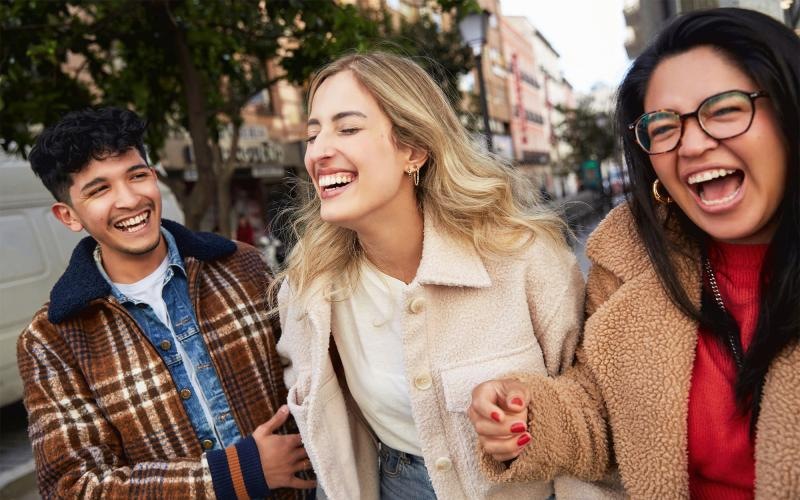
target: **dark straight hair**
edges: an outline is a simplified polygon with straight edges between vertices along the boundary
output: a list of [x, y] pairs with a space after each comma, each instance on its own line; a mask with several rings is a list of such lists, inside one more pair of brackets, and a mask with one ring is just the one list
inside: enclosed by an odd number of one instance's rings
[[666, 206], [666, 217], [652, 197], [651, 188], [656, 176], [648, 155], [639, 147], [627, 126], [644, 112], [643, 105], [648, 83], [657, 65], [666, 58], [704, 45], [716, 49], [757, 83], [769, 95], [787, 146], [787, 186], [776, 214], [777, 230], [769, 246], [761, 272], [760, 308], [754, 337], [737, 376], [735, 391], [738, 407], [744, 412], [752, 410], [751, 430], [755, 430], [765, 377], [773, 360], [800, 337], [800, 98], [800, 38], [786, 26], [768, 16], [754, 11], [732, 8], [722, 8], [690, 13], [676, 18], [635, 61], [619, 88], [616, 115], [631, 183], [630, 207], [640, 236], [664, 288], [675, 305], [722, 340], [732, 333], [739, 337], [739, 328], [731, 316], [719, 309], [705, 285], [700, 308], [693, 304], [678, 278], [675, 260], [669, 257], [672, 252], [687, 252], [669, 233], [675, 228], [703, 253], [710, 237], [697, 226], [673, 203]]

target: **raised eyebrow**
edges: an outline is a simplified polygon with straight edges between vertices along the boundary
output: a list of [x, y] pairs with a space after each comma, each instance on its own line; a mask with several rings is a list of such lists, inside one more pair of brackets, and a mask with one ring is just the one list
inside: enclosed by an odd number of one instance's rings
[[[368, 118], [364, 113], [357, 111], [343, 111], [338, 113], [337, 113], [332, 117], [332, 121], [337, 121], [347, 117], [354, 116], [362, 118]], [[317, 119], [313, 118], [308, 120], [307, 125], [309, 127], [314, 125], [319, 126], [321, 122]]]

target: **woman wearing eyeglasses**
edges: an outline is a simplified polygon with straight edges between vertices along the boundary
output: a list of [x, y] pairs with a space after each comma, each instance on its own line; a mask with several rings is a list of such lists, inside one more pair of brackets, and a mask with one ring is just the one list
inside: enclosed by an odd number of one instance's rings
[[[557, 380], [531, 376], [485, 383], [474, 390], [470, 415], [484, 450], [484, 471], [498, 481], [544, 478], [560, 472], [595, 480], [616, 467], [626, 492], [635, 498], [800, 498], [800, 160], [800, 38], [774, 19], [750, 10], [718, 9], [685, 15], [673, 22], [635, 62], [619, 89], [617, 115], [633, 190], [629, 202], [611, 213], [592, 236], [586, 250], [593, 263], [587, 283], [587, 324], [575, 365]], [[525, 400], [531, 445], [519, 450], [503, 413], [512, 397]], [[500, 422], [491, 421], [492, 412], [501, 414]]]

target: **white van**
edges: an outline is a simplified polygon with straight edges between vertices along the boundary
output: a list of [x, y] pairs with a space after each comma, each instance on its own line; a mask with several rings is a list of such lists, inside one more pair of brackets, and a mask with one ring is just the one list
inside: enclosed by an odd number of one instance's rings
[[[79, 240], [86, 236], [86, 232], [76, 233], [69, 230], [56, 220], [50, 210], [54, 199], [33, 172], [28, 162], [0, 154], [0, 407], [22, 398], [22, 385], [16, 363], [16, 342], [19, 335], [30, 322], [35, 312], [48, 300], [51, 288], [66, 268], [73, 249]], [[174, 196], [165, 185], [160, 184], [162, 193], [163, 217], [183, 223], [183, 215]]]

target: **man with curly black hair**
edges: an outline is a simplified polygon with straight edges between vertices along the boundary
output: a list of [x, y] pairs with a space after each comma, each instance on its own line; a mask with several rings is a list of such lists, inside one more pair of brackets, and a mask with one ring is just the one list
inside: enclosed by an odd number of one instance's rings
[[18, 358], [42, 497], [163, 497], [178, 498], [274, 496], [299, 499], [314, 482], [295, 476], [310, 465], [298, 434], [289, 434], [281, 365], [275, 350], [277, 327], [266, 314], [268, 273], [256, 249], [209, 233], [195, 233], [174, 222], [161, 219], [161, 198], [154, 169], [147, 162], [143, 139], [146, 125], [135, 113], [117, 107], [72, 112], [40, 135], [29, 157], [34, 171], [56, 199], [51, 212], [69, 229], [90, 234], [76, 246], [67, 270], [51, 291], [50, 302], [40, 309], [18, 341]]

